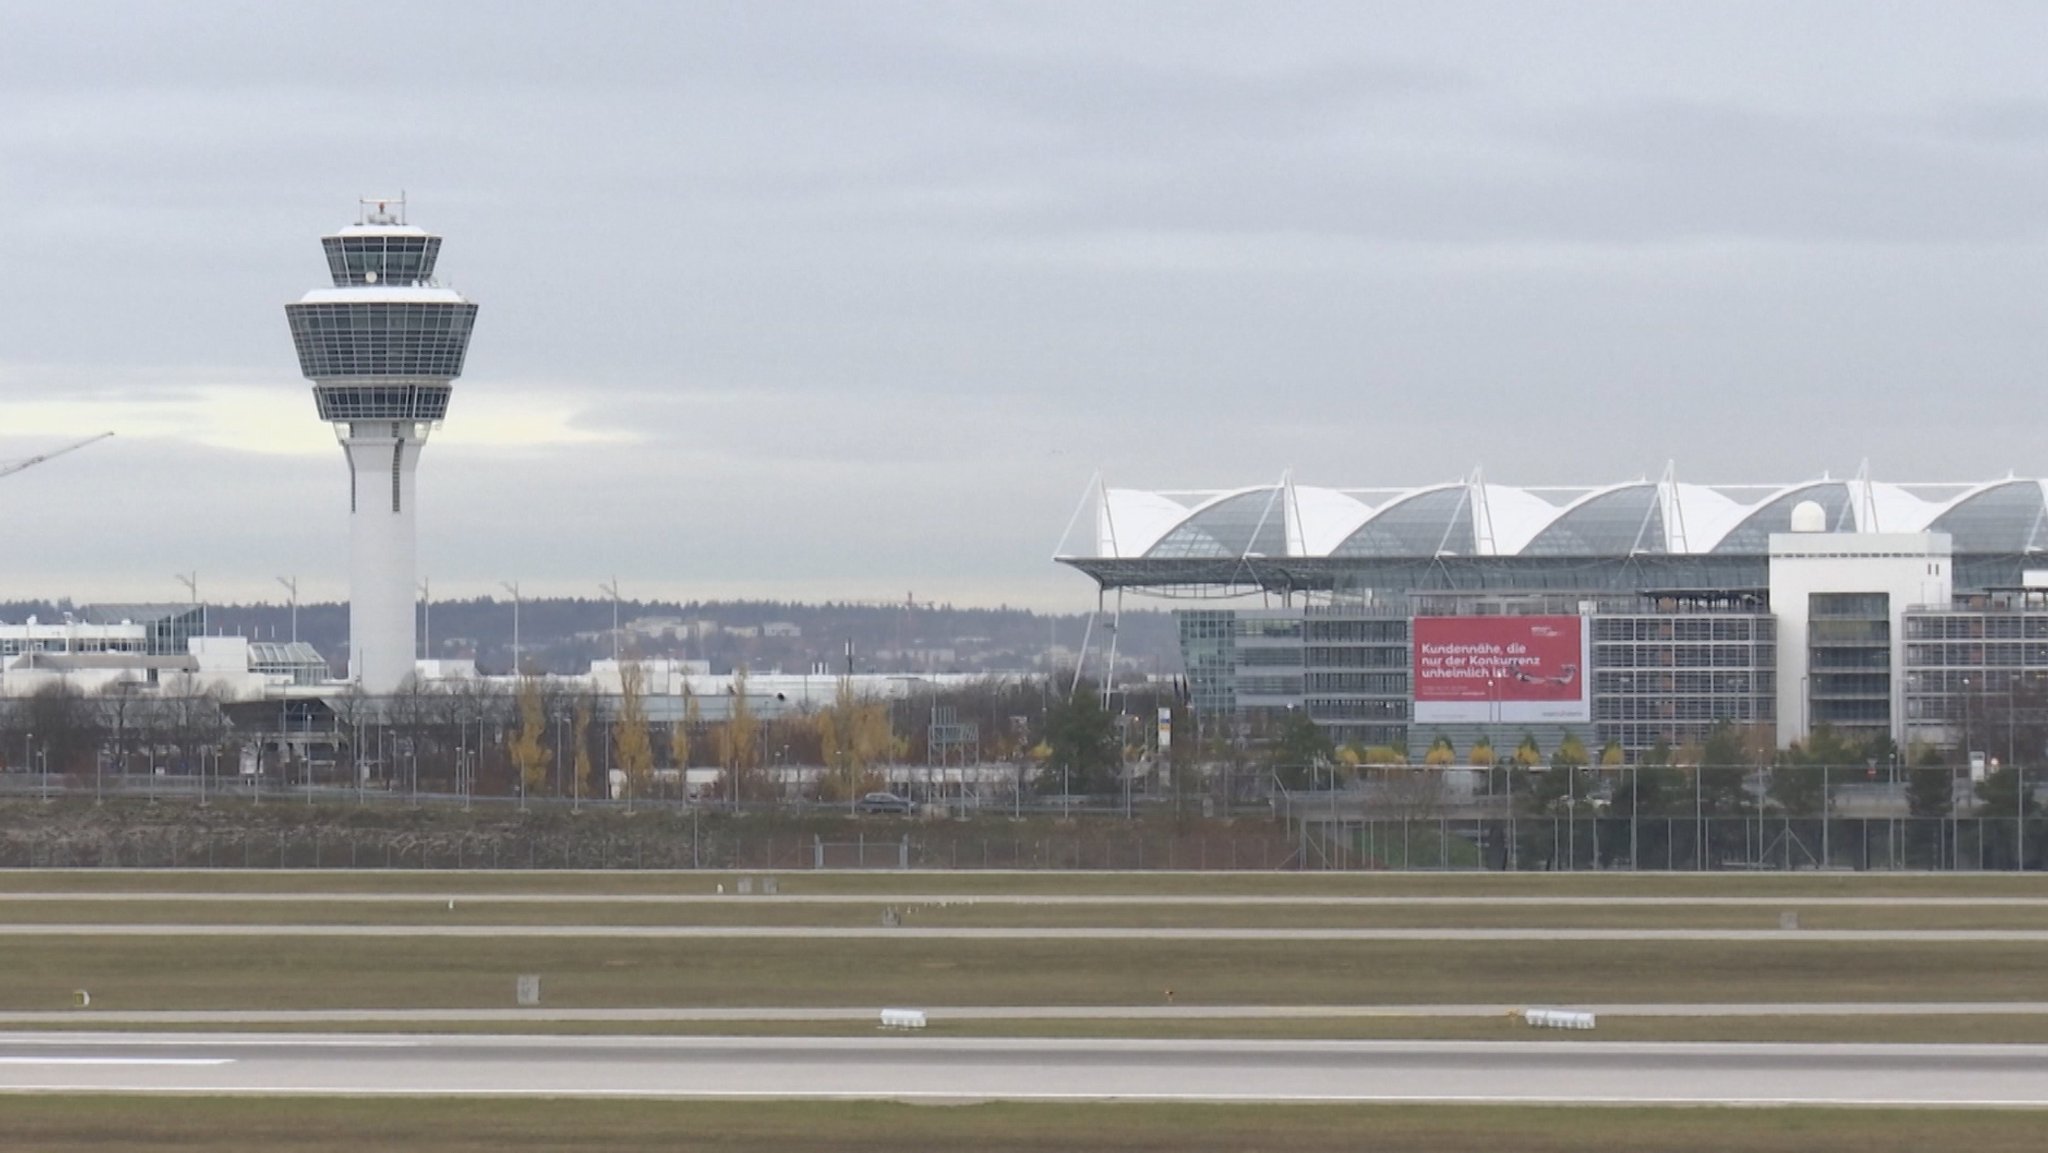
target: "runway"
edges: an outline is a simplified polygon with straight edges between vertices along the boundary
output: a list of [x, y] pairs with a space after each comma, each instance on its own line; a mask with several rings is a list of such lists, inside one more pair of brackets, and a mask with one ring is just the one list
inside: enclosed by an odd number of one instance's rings
[[979, 927], [971, 928], [715, 925], [466, 925], [163, 923], [0, 923], [0, 937], [214, 937], [225, 938], [706, 939], [1040, 941], [1044, 940], [1262, 942], [1663, 942], [2048, 943], [2048, 930], [1957, 929], [1891, 930], [1762, 929], [1426, 928], [1253, 928]]
[[1094, 1100], [1340, 1102], [1920, 1105], [1924, 1106], [2048, 1107], [2048, 1046], [1715, 1045], [1558, 1043], [1164, 1041], [944, 1039], [912, 1034], [856, 1038], [600, 1038], [413, 1036], [45, 1034], [0, 1037], [0, 1091], [303, 1095], [524, 1096], [962, 1100]]
[[[820, 1006], [702, 1007], [565, 1007], [545, 1005], [513, 1008], [433, 1008], [178, 1010], [103, 1009], [0, 1011], [0, 1026], [37, 1028], [63, 1024], [130, 1027], [205, 1026], [216, 1028], [287, 1027], [498, 1026], [510, 1031], [545, 1024], [619, 1025], [623, 1024], [751, 1022], [877, 1022], [877, 1007]], [[1086, 1021], [1198, 1022], [1407, 1018], [1503, 1019], [1530, 1006], [1493, 1003], [1282, 1005], [1184, 1003], [1172, 1005], [925, 1005], [931, 1022]], [[2048, 1016], [2048, 1001], [1871, 1002], [1571, 1003], [1568, 1008], [1605, 1018], [1698, 1018]]]

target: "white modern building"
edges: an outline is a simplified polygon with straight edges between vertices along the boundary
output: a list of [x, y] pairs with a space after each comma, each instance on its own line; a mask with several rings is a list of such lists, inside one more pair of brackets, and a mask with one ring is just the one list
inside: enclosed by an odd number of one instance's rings
[[[1227, 490], [1162, 491], [1091, 485], [1053, 559], [1095, 579], [1108, 612], [1128, 594], [1175, 600], [1190, 703], [1204, 722], [1245, 734], [1300, 709], [1340, 741], [1419, 752], [1430, 744], [1578, 740], [1636, 754], [1698, 742], [1724, 722], [1788, 746], [1823, 725], [1854, 738], [1952, 747], [1996, 717], [2021, 741], [2016, 711], [2048, 682], [2048, 480], [2012, 476], [1970, 483], [1885, 483], [1868, 474], [1773, 485], [1684, 483], [1669, 467], [1661, 478], [1585, 487], [1519, 487], [1487, 481], [1478, 470], [1462, 481], [1405, 488], [1326, 488], [1280, 482]], [[1458, 667], [1437, 667], [1437, 653], [1455, 653]], [[1533, 708], [1551, 720], [1523, 727]]]
[[237, 636], [209, 636], [204, 633], [204, 610], [200, 606], [106, 605], [64, 613], [61, 620], [0, 621], [0, 697], [28, 697], [55, 683], [88, 694], [122, 691], [176, 695], [206, 691], [225, 701], [249, 701], [308, 692], [328, 679], [326, 662], [312, 646], [299, 642], [263, 642]]
[[1820, 506], [1808, 503], [1795, 510], [1791, 532], [1772, 534], [1769, 541], [1769, 603], [1776, 622], [1776, 718], [1780, 745], [1803, 740], [1821, 724], [1846, 732], [1874, 730], [1904, 742], [1906, 647], [1893, 641], [1906, 635], [1905, 620], [1910, 609], [1950, 605], [1953, 598], [1952, 541], [1946, 533], [1827, 533]]
[[356, 223], [322, 239], [333, 286], [312, 291], [285, 309], [302, 371], [312, 383], [319, 416], [332, 424], [345, 453], [350, 475], [350, 676], [371, 694], [392, 692], [415, 670], [416, 476], [420, 452], [432, 429], [446, 416], [454, 379], [461, 375], [478, 306], [434, 281], [441, 238], [406, 222], [404, 199], [365, 200]]

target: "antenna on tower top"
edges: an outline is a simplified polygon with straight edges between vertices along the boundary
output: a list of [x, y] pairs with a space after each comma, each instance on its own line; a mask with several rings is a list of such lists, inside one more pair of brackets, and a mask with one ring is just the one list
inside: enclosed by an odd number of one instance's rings
[[359, 225], [382, 226], [405, 225], [406, 195], [402, 190], [396, 197], [382, 196], [364, 196], [359, 199]]

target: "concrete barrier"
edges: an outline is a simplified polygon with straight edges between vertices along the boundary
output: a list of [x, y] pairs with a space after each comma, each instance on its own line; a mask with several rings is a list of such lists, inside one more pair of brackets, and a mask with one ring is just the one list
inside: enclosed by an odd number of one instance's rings
[[880, 1019], [881, 1027], [896, 1029], [922, 1029], [927, 1027], [926, 1015], [923, 1010], [886, 1008], [881, 1010]]

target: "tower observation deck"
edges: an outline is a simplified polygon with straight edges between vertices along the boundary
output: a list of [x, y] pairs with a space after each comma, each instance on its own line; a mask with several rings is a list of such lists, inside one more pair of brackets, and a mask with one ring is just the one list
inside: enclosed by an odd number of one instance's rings
[[316, 289], [285, 309], [303, 375], [311, 381], [319, 417], [332, 423], [350, 468], [351, 550], [350, 662], [352, 675], [368, 693], [391, 693], [414, 671], [415, 481], [419, 452], [433, 426], [446, 417], [454, 379], [461, 375], [478, 306], [433, 280], [442, 239], [406, 222], [403, 197], [363, 199], [356, 223], [322, 239], [333, 287]]

